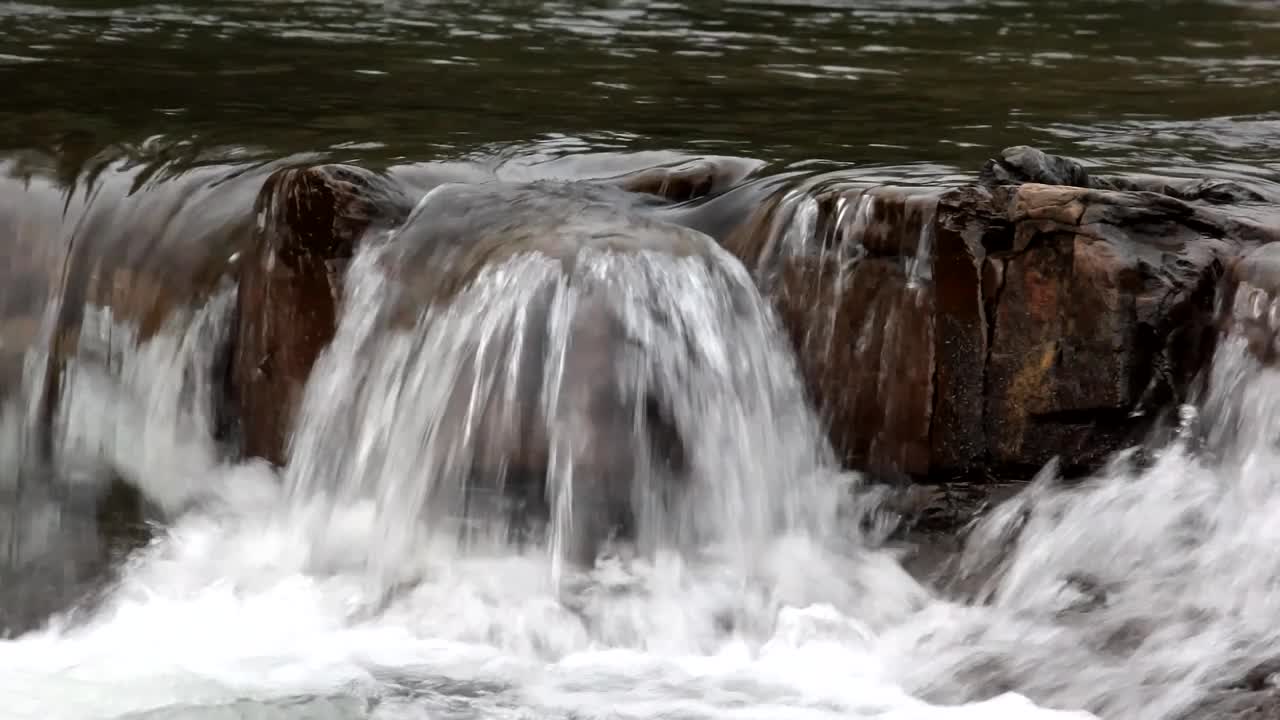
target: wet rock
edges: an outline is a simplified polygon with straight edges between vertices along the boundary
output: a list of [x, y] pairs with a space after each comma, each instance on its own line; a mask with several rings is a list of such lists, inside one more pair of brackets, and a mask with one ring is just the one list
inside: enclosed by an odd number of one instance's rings
[[[851, 187], [799, 177], [747, 185], [681, 211], [677, 220], [712, 233], [752, 270], [762, 290], [773, 300], [796, 349], [808, 387], [846, 464], [880, 474], [948, 479], [979, 472], [1024, 473], [1059, 455], [1069, 473], [1095, 466], [1120, 446], [1140, 439], [1163, 409], [1185, 395], [1214, 347], [1214, 297], [1227, 267], [1260, 274], [1265, 258], [1232, 266], [1239, 253], [1280, 238], [1277, 226], [1257, 220], [1271, 212], [1255, 205], [1266, 193], [1225, 181], [1091, 175], [1081, 164], [1030, 148], [1012, 148], [985, 167], [981, 183], [944, 190]], [[1273, 329], [1262, 322], [1258, 337], [1274, 337]]]
[[1233, 689], [1244, 689], [1257, 691], [1277, 687], [1277, 678], [1280, 678], [1280, 658], [1273, 658], [1257, 664], [1249, 670], [1239, 682], [1233, 685]]
[[935, 270], [932, 287], [936, 309], [935, 320], [934, 416], [930, 429], [930, 469], [967, 469], [985, 457], [986, 443], [983, 430], [985, 407], [983, 395], [988, 345], [987, 319], [994, 310], [994, 301], [1003, 282], [1003, 262], [987, 257], [988, 247], [998, 251], [1001, 237], [1008, 235], [1008, 222], [993, 204], [990, 194], [978, 187], [952, 189], [940, 197], [931, 262]]
[[1071, 465], [1092, 465], [1132, 438], [1137, 414], [1183, 392], [1211, 351], [1212, 304], [1217, 282], [1227, 263], [1248, 240], [1249, 230], [1230, 218], [1159, 195], [1027, 184], [1003, 192], [1011, 237], [1008, 249], [990, 254], [1000, 264], [998, 289], [993, 290], [989, 351], [985, 374], [985, 428], [989, 458], [1000, 465], [1038, 465], [1058, 455]]
[[699, 159], [668, 166], [648, 168], [625, 174], [609, 181], [630, 192], [652, 195], [669, 202], [683, 202], [719, 194], [738, 185], [761, 165], [758, 161], [735, 158], [717, 158], [713, 159]]
[[[348, 262], [362, 243], [379, 242], [378, 269], [386, 278], [385, 306], [368, 308], [375, 338], [413, 329], [432, 308], [441, 312], [476, 282], [480, 275], [522, 257], [539, 256], [562, 268], [560, 278], [568, 283], [585, 254], [657, 253], [677, 257], [724, 258], [712, 238], [648, 215], [653, 200], [607, 183], [569, 183], [560, 181], [455, 183], [438, 185], [411, 210], [404, 186], [390, 178], [351, 167], [332, 165], [281, 170], [267, 181], [258, 199], [259, 226], [253, 250], [242, 264], [232, 376], [246, 454], [284, 464], [299, 402], [317, 357], [334, 338]], [[617, 384], [625, 349], [633, 344], [608, 299], [581, 288], [565, 329], [568, 351], [556, 360], [549, 320], [561, 298], [559, 281], [548, 281], [521, 310], [520, 322], [491, 318], [495, 324], [486, 338], [454, 337], [449, 343], [480, 342], [474, 354], [438, 371], [449, 376], [439, 417], [431, 418], [431, 444], [449, 456], [446, 467], [434, 468], [432, 508], [465, 506], [468, 519], [484, 516], [492, 509], [545, 520], [553, 436], [544, 402], [550, 362], [562, 363], [557, 404], [574, 429], [568, 459], [573, 468], [573, 536], [566, 541], [570, 556], [587, 562], [609, 534], [631, 532], [636, 491], [630, 484], [642, 460], [659, 473], [674, 473], [686, 463], [679, 431], [672, 424], [668, 398], [641, 396]], [[493, 376], [494, 361], [508, 370]]]
[[[0, 623], [13, 630], [43, 619], [51, 609], [63, 608], [101, 578], [122, 531], [135, 542], [146, 529], [121, 517], [136, 513], [140, 493], [120, 480], [123, 471], [98, 447], [75, 447], [65, 422], [69, 412], [67, 394], [80, 373], [115, 372], [126, 342], [145, 341], [176, 316], [204, 305], [221, 288], [252, 222], [252, 198], [267, 172], [259, 167], [206, 166], [176, 170], [167, 165], [107, 154], [83, 167], [73, 163], [54, 171], [39, 160], [15, 166], [0, 160], [0, 250], [9, 262], [0, 263], [0, 456], [6, 465], [0, 483]], [[107, 393], [80, 396], [101, 410], [106, 423], [122, 397]]]
[[1126, 191], [1153, 192], [1186, 201], [1202, 201], [1209, 204], [1220, 205], [1272, 202], [1280, 201], [1280, 195], [1249, 186], [1237, 181], [1217, 178], [1185, 179], [1145, 175], [1107, 176], [1094, 179], [1094, 187]]
[[[829, 431], [834, 445], [845, 462], [893, 480], [928, 473], [937, 347], [934, 334], [935, 298], [929, 279], [932, 265], [936, 192], [922, 188], [836, 186], [810, 189], [781, 189], [719, 240], [752, 271], [763, 293], [772, 300], [795, 347], [808, 390]], [[697, 208], [687, 218], [696, 224]]]
[[142, 340], [150, 336], [173, 310], [203, 303], [231, 270], [230, 261], [248, 237], [253, 220], [251, 210], [254, 196], [270, 168], [237, 168], [218, 165], [186, 168], [107, 153], [66, 179], [54, 180], [37, 165], [10, 176], [0, 171], [0, 247], [16, 262], [0, 270], [0, 315], [40, 314], [52, 298], [59, 302], [59, 328], [77, 328], [86, 305], [111, 308], [116, 319], [139, 326]]
[[1091, 175], [1082, 163], [1068, 158], [1052, 155], [1028, 146], [1016, 146], [1004, 150], [999, 158], [991, 159], [980, 171], [980, 182], [988, 188], [1028, 183], [1135, 192], [1152, 192], [1185, 201], [1202, 201], [1209, 204], [1235, 204], [1255, 202], [1280, 202], [1280, 194], [1234, 180], [1218, 178], [1175, 178], [1142, 174], [1120, 175]]
[[[890, 188], [777, 192], [721, 242], [752, 268], [763, 291], [773, 298], [795, 347], [810, 390], [846, 463], [884, 475], [920, 476], [963, 473], [981, 466], [1035, 467], [1060, 454], [1072, 465], [1090, 466], [1131, 437], [1138, 416], [1183, 391], [1209, 351], [1213, 292], [1227, 259], [1268, 231], [1247, 220], [1152, 193], [1122, 193], [1071, 186], [1027, 183], [1017, 186], [955, 188], [940, 194]], [[1010, 157], [1044, 177], [1087, 185], [1087, 173], [1066, 161], [1026, 149]]]
[[1016, 146], [1005, 149], [999, 158], [989, 160], [980, 173], [980, 182], [989, 187], [1030, 183], [1083, 187], [1090, 187], [1090, 178], [1086, 169], [1079, 163], [1070, 159], [1052, 155], [1028, 146]]
[[409, 201], [399, 187], [385, 177], [354, 166], [324, 165], [281, 169], [267, 178], [253, 208], [258, 221], [251, 246], [241, 263], [231, 366], [231, 383], [243, 452], [279, 464], [284, 463], [293, 415], [315, 359], [333, 337], [343, 274], [357, 244], [368, 233], [397, 226], [408, 215]]
[[[396, 327], [410, 328], [428, 308], [448, 306], [485, 271], [496, 269], [519, 257], [541, 256], [558, 269], [546, 278], [518, 324], [499, 324], [497, 335], [487, 340], [486, 362], [509, 368], [499, 378], [485, 377], [485, 369], [467, 361], [460, 366], [435, 433], [444, 447], [470, 447], [468, 491], [504, 495], [521, 500], [535, 515], [544, 513], [553, 462], [568, 463], [573, 481], [570, 537], [566, 539], [569, 557], [588, 563], [602, 543], [615, 533], [629, 535], [635, 531], [637, 497], [647, 490], [632, 483], [654, 477], [671, 479], [669, 488], [657, 481], [661, 493], [675, 490], [676, 478], [687, 469], [686, 449], [670, 412], [671, 399], [652, 386], [638, 393], [622, 379], [637, 357], [626, 350], [645, 339], [630, 337], [608, 288], [576, 273], [588, 255], [659, 254], [711, 263], [718, 253], [713, 240], [695, 231], [648, 217], [643, 199], [621, 197], [616, 189], [580, 183], [539, 182], [453, 186], [434, 195], [389, 239], [390, 261], [384, 266], [398, 294], [391, 316]], [[553, 421], [572, 429], [567, 457], [553, 458]], [[546, 409], [550, 363], [560, 364], [554, 419]], [[551, 317], [565, 302], [572, 302], [568, 317]], [[553, 326], [564, 320], [563, 338], [554, 336]], [[565, 295], [563, 282], [575, 288], [573, 301]], [[641, 294], [653, 288], [634, 287]]]
[[124, 555], [142, 545], [151, 534], [145, 523], [156, 516], [137, 490], [115, 477], [104, 475], [94, 478], [60, 476], [45, 469], [29, 467], [7, 467], [0, 479], [0, 637], [12, 637], [45, 625], [53, 613], [62, 613], [74, 621], [78, 610], [91, 608], [112, 579], [115, 568]]
[[1274, 363], [1280, 353], [1280, 242], [1263, 245], [1247, 253], [1232, 263], [1223, 286], [1223, 294], [1218, 320], [1223, 331], [1237, 334], [1246, 338], [1251, 352], [1263, 362]]
[[[817, 406], [829, 428], [829, 432], [846, 463], [892, 477], [927, 473], [933, 390], [934, 345], [932, 332], [933, 298], [922, 286], [912, 284], [898, 262], [872, 257], [843, 272], [796, 260], [790, 261], [780, 277], [776, 303], [795, 346], [800, 348], [800, 363]], [[841, 283], [848, 285], [836, 300], [814, 298], [814, 289]], [[826, 313], [814, 313], [815, 307], [824, 307]]]
[[[648, 168], [615, 159], [593, 169], [597, 180], [571, 184], [579, 200], [613, 208], [632, 222], [678, 225], [712, 236], [746, 265], [780, 314], [815, 403], [844, 462], [885, 476], [948, 478], [982, 468], [1037, 466], [1056, 454], [1083, 468], [1134, 437], [1152, 411], [1181, 395], [1209, 354], [1216, 324], [1250, 322], [1262, 355], [1276, 328], [1264, 306], [1274, 298], [1269, 242], [1280, 238], [1275, 227], [1256, 221], [1269, 192], [1237, 181], [1092, 174], [1078, 162], [1019, 146], [988, 163], [978, 184], [948, 189], [872, 187], [802, 172], [755, 179], [760, 162], [735, 159], [670, 159]], [[317, 355], [332, 337], [345, 265], [362, 236], [401, 224], [416, 196], [449, 182], [479, 187], [496, 183], [497, 175], [471, 166], [414, 166], [385, 176], [344, 165], [279, 169], [263, 186], [251, 211], [244, 200], [266, 170], [237, 175], [221, 168], [164, 180], [165, 191], [124, 192], [160, 172], [106, 182], [93, 205], [73, 205], [65, 219], [56, 192], [23, 206], [0, 192], [0, 232], [25, 264], [0, 294], [5, 353], [19, 335], [31, 343], [40, 304], [54, 287], [68, 287], [55, 356], [72, 352], [84, 302], [108, 305], [150, 334], [179, 306], [205, 295], [231, 269], [240, 279], [231, 379], [235, 415], [246, 453], [283, 462], [293, 408]], [[423, 267], [408, 288], [419, 308], [455, 293], [479, 271], [525, 248], [564, 257], [576, 251], [551, 222], [526, 219], [564, 206], [549, 183], [511, 183], [539, 191], [514, 202], [522, 216], [477, 245], [456, 239], [474, 230], [465, 224], [434, 230], [443, 247], [466, 245], [463, 262]], [[1228, 268], [1231, 279], [1227, 318], [1211, 308], [1218, 278]], [[91, 253], [66, 250], [92, 236]], [[1238, 263], [1235, 256], [1259, 244], [1264, 247]], [[235, 248], [244, 250], [236, 266], [227, 261]]]
[[5, 365], [31, 349], [40, 366], [27, 368], [23, 400], [37, 428], [26, 449], [45, 463], [55, 463], [55, 425], [66, 368], [82, 351], [81, 338], [93, 336], [98, 347], [121, 341], [114, 329], [123, 327], [139, 342], [148, 339], [176, 314], [202, 306], [222, 288], [253, 225], [252, 200], [271, 166], [232, 167], [224, 165], [181, 166], [171, 159], [139, 156], [126, 149], [115, 149], [87, 158], [0, 160], [0, 248], [12, 262], [0, 268], [0, 321]]

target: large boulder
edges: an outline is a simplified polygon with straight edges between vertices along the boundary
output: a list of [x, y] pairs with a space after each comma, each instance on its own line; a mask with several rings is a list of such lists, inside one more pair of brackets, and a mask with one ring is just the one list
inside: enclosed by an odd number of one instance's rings
[[712, 233], [751, 269], [787, 325], [812, 397], [829, 425], [831, 439], [848, 464], [888, 477], [945, 478], [972, 472], [1023, 472], [1059, 455], [1068, 469], [1087, 469], [1122, 445], [1139, 440], [1164, 408], [1185, 395], [1213, 348], [1218, 280], [1241, 252], [1277, 237], [1269, 188], [1228, 180], [1092, 175], [1081, 163], [1023, 147], [1009, 149], [985, 168], [978, 183], [945, 190], [855, 186], [824, 176], [754, 181], [676, 212], [678, 220]]
[[[333, 164], [284, 168], [267, 178], [254, 207], [258, 220], [251, 245], [242, 261], [231, 383], [244, 452], [283, 464], [297, 403], [315, 359], [333, 337], [344, 270], [362, 237], [396, 227], [406, 219], [413, 201], [444, 185], [481, 186], [499, 182], [499, 175], [475, 165], [460, 163], [428, 163], [397, 167], [386, 173], [377, 173], [354, 166]], [[758, 162], [729, 158], [716, 161], [690, 160], [609, 175], [610, 165], [599, 169], [606, 177], [570, 185], [581, 201], [593, 195], [600, 202], [638, 209], [722, 192], [758, 166]], [[475, 261], [464, 270], [450, 265], [431, 279], [420, 277], [413, 287], [446, 294], [467, 283], [476, 272], [508, 253], [532, 251], [531, 243], [544, 243], [539, 249], [564, 255], [567, 247], [546, 245], [565, 238], [525, 208], [522, 216], [525, 227], [512, 226], [496, 241], [469, 249], [467, 257]], [[494, 185], [500, 187], [541, 187], [549, 198], [564, 181], [535, 181]], [[548, 208], [550, 224], [560, 222], [559, 208]]]
[[1163, 195], [1026, 184], [1001, 194], [1011, 228], [1007, 247], [989, 248], [983, 275], [995, 285], [988, 289], [990, 341], [986, 370], [985, 425], [989, 458], [1000, 464], [1041, 464], [1057, 454], [1069, 465], [1092, 465], [1131, 439], [1141, 413], [1156, 410], [1182, 394], [1211, 351], [1214, 295], [1226, 262], [1238, 252], [1248, 233], [1233, 233], [1230, 219]]

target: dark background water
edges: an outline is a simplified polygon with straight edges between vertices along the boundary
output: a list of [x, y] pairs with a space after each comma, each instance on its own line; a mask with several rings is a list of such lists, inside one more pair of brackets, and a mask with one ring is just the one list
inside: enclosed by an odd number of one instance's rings
[[970, 172], [1000, 147], [1025, 143], [1126, 169], [1276, 178], [1280, 165], [1280, 3], [1128, 0], [764, 0], [757, 2], [522, 2], [270, 0], [143, 2], [79, 2], [0, 4], [0, 148], [58, 149], [72, 155], [161, 136], [156, 152], [262, 155], [321, 150], [335, 158], [389, 161], [485, 156], [537, 158], [591, 150], [662, 149], [751, 156], [777, 162], [830, 161], [895, 178], [941, 183]]

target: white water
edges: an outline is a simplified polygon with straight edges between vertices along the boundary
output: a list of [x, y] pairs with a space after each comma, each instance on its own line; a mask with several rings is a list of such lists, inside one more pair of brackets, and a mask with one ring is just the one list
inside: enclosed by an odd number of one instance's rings
[[[492, 273], [455, 301], [455, 325], [429, 314], [399, 336], [377, 325], [386, 287], [372, 262], [356, 262], [345, 321], [308, 397], [294, 462], [281, 478], [259, 464], [221, 465], [210, 438], [208, 380], [200, 371], [225, 313], [225, 297], [134, 350], [118, 343], [108, 372], [77, 372], [63, 405], [65, 454], [98, 454], [177, 516], [148, 548], [135, 554], [100, 608], [0, 644], [0, 717], [11, 718], [807, 718], [1085, 718], [1091, 715], [1044, 709], [1090, 707], [1109, 718], [1167, 718], [1218, 684], [1279, 653], [1275, 556], [1276, 454], [1271, 442], [1280, 378], [1254, 365], [1235, 344], [1220, 352], [1203, 422], [1232, 424], [1210, 437], [1214, 463], [1175, 445], [1143, 472], [1118, 469], [1081, 489], [1059, 490], [1049, 475], [978, 528], [967, 561], [973, 568], [1001, 562], [980, 606], [946, 600], [912, 580], [888, 553], [848, 530], [867, 508], [830, 499], [848, 483], [794, 443], [812, 431], [766, 403], [756, 415], [732, 371], [700, 376], [688, 416], [702, 419], [698, 482], [722, 481], [747, 504], [695, 519], [716, 544], [751, 548], [746, 554], [690, 552], [688, 544], [655, 542], [640, 556], [622, 552], [583, 572], [536, 543], [521, 551], [493, 542], [460, 545], [425, 513], [431, 456], [395, 457], [433, 424], [405, 425], [432, 406], [431, 381], [449, 387], [450, 347], [422, 340], [484, 338], [482, 318], [497, 322], [524, 305], [510, 274]], [[767, 337], [737, 370], [772, 377], [763, 393], [792, 391], [789, 363]], [[749, 515], [788, 490], [802, 507], [776, 524]], [[720, 293], [660, 264], [664, 291], [706, 290], [711, 308]], [[704, 353], [739, 329], [694, 322]], [[1066, 577], [1075, 573], [1107, 592], [1098, 608]], [[598, 264], [625, 288], [641, 279], [599, 257]], [[385, 406], [390, 379], [419, 383]], [[525, 259], [520, 278], [537, 277], [538, 259]], [[764, 320], [750, 332], [773, 332]]]
[[[706, 256], [674, 257], [650, 251], [580, 250], [569, 270], [561, 260], [533, 253], [485, 270], [447, 306], [425, 309], [410, 328], [395, 325], [400, 289], [384, 280], [380, 267], [401, 264], [396, 236], [356, 260], [349, 274], [344, 326], [312, 375], [286, 481], [297, 499], [324, 495], [339, 507], [359, 498], [375, 501], [383, 530], [378, 542], [367, 548], [381, 586], [405, 580], [406, 562], [424, 543], [447, 542], [454, 552], [507, 546], [505, 521], [459, 547], [456, 532], [438, 532], [441, 525], [463, 515], [472, 474], [533, 451], [512, 448], [519, 442], [549, 446], [548, 498], [554, 519], [548, 540], [552, 563], [567, 561], [577, 532], [602, 505], [592, 502], [604, 483], [621, 484], [619, 500], [634, 510], [641, 550], [675, 546], [734, 554], [740, 562], [780, 532], [796, 530], [827, 538], [835, 531], [837, 499], [846, 487], [831, 480], [830, 452], [804, 402], [797, 374], [765, 307], [744, 268], [706, 238]], [[648, 448], [653, 421], [644, 414], [644, 398], [651, 396], [678, 427], [689, 471], [668, 468]], [[474, 525], [485, 519], [472, 502], [466, 519]], [[436, 207], [425, 202], [419, 216], [431, 217]]]

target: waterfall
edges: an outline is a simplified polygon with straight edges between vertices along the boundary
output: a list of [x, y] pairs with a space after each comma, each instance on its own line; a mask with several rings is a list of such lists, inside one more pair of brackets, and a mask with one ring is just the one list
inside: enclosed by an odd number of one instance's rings
[[[368, 245], [350, 268], [337, 336], [317, 364], [303, 400], [286, 480], [291, 492], [302, 500], [322, 494], [339, 506], [367, 497], [376, 503], [383, 531], [368, 561], [392, 573], [424, 538], [481, 544], [492, 550], [513, 538], [511, 502], [544, 503], [550, 518], [545, 544], [556, 563], [582, 556], [579, 545], [607, 534], [609, 524], [631, 525], [635, 544], [646, 553], [666, 546], [750, 556], [781, 533], [801, 532], [818, 537], [832, 532], [840, 484], [829, 448], [808, 405], [772, 312], [741, 265], [704, 235], [679, 233], [693, 242], [693, 252], [654, 250], [673, 229], [641, 223], [625, 229], [597, 207], [547, 232], [613, 235], [621, 241], [548, 254], [535, 249], [482, 268], [456, 294], [419, 307], [410, 287], [418, 244], [438, 241], [419, 228], [450, 221], [459, 203], [495, 203], [485, 190], [442, 188], [424, 200], [404, 228]], [[467, 256], [433, 260], [431, 272], [445, 277], [466, 272]], [[500, 205], [476, 205], [471, 211], [501, 217]]]

